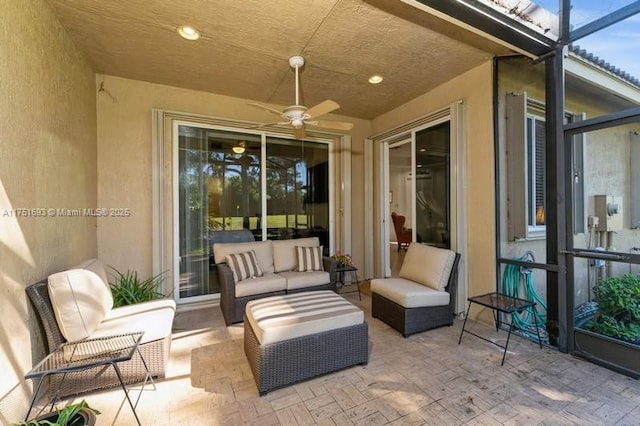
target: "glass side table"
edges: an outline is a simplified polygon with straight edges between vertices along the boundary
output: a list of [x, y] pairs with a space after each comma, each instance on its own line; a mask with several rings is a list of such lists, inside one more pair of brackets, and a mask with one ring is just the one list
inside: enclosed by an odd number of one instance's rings
[[[504, 365], [504, 363], [511, 334], [514, 328], [513, 321], [513, 314], [522, 312], [528, 309], [532, 309], [533, 316], [536, 323], [536, 330], [540, 348], [542, 349], [541, 340], [537, 323], [537, 318], [535, 314], [535, 307], [536, 303], [528, 300], [508, 296], [495, 292], [490, 293], [468, 298], [469, 303], [462, 329], [460, 335], [458, 344], [460, 344], [462, 339], [463, 333], [468, 333], [504, 349], [501, 365]], [[470, 308], [473, 303], [492, 309], [494, 317], [496, 331], [498, 331], [499, 325], [498, 313], [508, 314], [511, 315], [511, 323], [506, 323], [509, 327], [506, 343], [504, 346], [470, 331], [465, 328]]]
[[[348, 265], [338, 264], [336, 271], [338, 275], [338, 283], [337, 293], [352, 293], [357, 291], [359, 296], [359, 300], [361, 300], [360, 283], [357, 274], [358, 269], [352, 265]], [[340, 292], [340, 289], [344, 287], [352, 284], [356, 284], [357, 290], [348, 291]], [[347, 273], [351, 273], [356, 282], [352, 281], [348, 284], [345, 284], [345, 274], [349, 274]]]
[[[54, 352], [48, 355], [25, 375], [25, 379], [38, 380], [25, 420], [27, 422], [43, 383], [47, 377], [60, 374], [64, 375], [54, 395], [58, 395], [67, 374], [71, 374], [100, 366], [113, 367], [138, 424], [141, 424], [135, 409], [139, 399], [133, 404], [123, 380], [118, 363], [130, 360], [137, 351], [142, 361], [146, 372], [142, 390], [149, 379], [153, 383], [148, 367], [139, 350], [139, 344], [144, 332], [135, 332], [126, 334], [95, 338], [61, 344]], [[56, 396], [51, 401], [52, 407], [55, 402]]]

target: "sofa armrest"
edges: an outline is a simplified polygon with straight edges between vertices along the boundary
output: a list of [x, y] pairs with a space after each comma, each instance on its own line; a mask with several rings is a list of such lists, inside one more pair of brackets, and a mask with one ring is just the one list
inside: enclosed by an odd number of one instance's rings
[[227, 325], [231, 323], [231, 319], [235, 317], [236, 296], [235, 293], [235, 283], [231, 269], [226, 263], [217, 263], [217, 268], [220, 286], [220, 306]]
[[330, 278], [330, 283], [333, 289], [336, 290], [337, 280], [337, 268], [338, 264], [337, 260], [331, 258], [324, 255], [323, 260], [323, 266], [325, 271], [329, 272]]

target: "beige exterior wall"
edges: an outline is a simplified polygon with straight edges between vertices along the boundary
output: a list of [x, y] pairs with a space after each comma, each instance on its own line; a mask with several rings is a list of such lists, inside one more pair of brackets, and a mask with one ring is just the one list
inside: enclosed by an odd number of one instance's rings
[[[453, 79], [434, 90], [419, 97], [373, 120], [373, 133], [377, 134], [399, 125], [441, 109], [456, 101], [463, 100], [465, 115], [464, 119], [465, 143], [467, 163], [466, 172], [466, 181], [462, 184], [466, 188], [467, 218], [467, 235], [466, 262], [468, 278], [468, 295], [475, 295], [495, 289], [495, 228], [494, 216], [495, 206], [493, 121], [492, 102], [492, 63], [490, 61]], [[375, 227], [375, 236], [380, 235], [381, 219], [376, 208]], [[378, 185], [381, 181], [379, 160], [375, 172]], [[376, 240], [376, 259], [380, 258], [381, 243]], [[380, 194], [380, 186], [375, 189], [376, 194]], [[376, 265], [376, 271], [381, 271], [381, 265]]]
[[[31, 385], [22, 380], [24, 375], [45, 353], [25, 292], [26, 286], [96, 254], [96, 219], [87, 217], [55, 217], [47, 212], [48, 208], [96, 208], [96, 105], [94, 77], [90, 67], [66, 34], [45, 1], [37, 0], [26, 1], [0, 0], [0, 9], [3, 15], [0, 33], [0, 220], [0, 311], [2, 315], [0, 326], [0, 424], [21, 420], [25, 413], [31, 393]], [[15, 208], [41, 208], [33, 213], [45, 215], [38, 217], [16, 217]]]
[[[132, 216], [124, 218], [103, 217], [98, 219], [98, 243], [99, 257], [107, 264], [121, 270], [134, 269], [144, 276], [152, 274], [152, 109], [160, 109], [212, 117], [259, 122], [269, 122], [274, 116], [247, 105], [248, 100], [108, 76], [96, 75], [96, 84], [104, 83], [104, 92], [98, 93], [97, 103], [98, 119], [98, 203], [100, 207], [129, 208]], [[362, 215], [364, 210], [362, 189], [363, 173], [363, 139], [370, 132], [369, 121], [346, 118], [356, 123], [352, 133], [352, 200], [353, 216], [352, 223], [345, 226], [353, 237], [352, 248], [355, 261], [360, 263], [364, 249]], [[342, 190], [338, 179], [335, 189], [337, 194]], [[339, 162], [335, 162], [336, 169], [340, 168]], [[336, 221], [340, 220], [339, 213], [336, 213]], [[335, 117], [345, 122], [345, 117]], [[341, 243], [339, 235], [336, 247]]]
[[[615, 233], [613, 243], [614, 251], [628, 253], [637, 246], [640, 238], [640, 229], [631, 229], [630, 211], [632, 189], [630, 179], [632, 165], [629, 160], [632, 140], [631, 133], [639, 128], [636, 123], [587, 133], [584, 139], [584, 173], [581, 177], [584, 186], [585, 216], [595, 216], [595, 195], [614, 195], [623, 197], [623, 228]], [[507, 205], [508, 173], [507, 150], [507, 128], [505, 100], [508, 93], [526, 93], [528, 98], [545, 104], [544, 63], [532, 67], [530, 59], [520, 58], [504, 59], [499, 65], [498, 116], [500, 155], [500, 193], [501, 237], [500, 242], [502, 257], [509, 258], [519, 257], [529, 250], [533, 253], [537, 262], [546, 263], [546, 238], [515, 241], [509, 241], [507, 227], [513, 214], [509, 214]], [[618, 98], [593, 87], [587, 92], [581, 87], [576, 88], [576, 78], [568, 75], [567, 82], [566, 112], [573, 114], [584, 114], [586, 119], [593, 118], [618, 111], [624, 106]], [[599, 274], [604, 274], [604, 269], [590, 267], [589, 262], [583, 259], [576, 259], [574, 271], [575, 303], [576, 307], [589, 300], [589, 289], [594, 287]], [[536, 291], [545, 301], [547, 292], [545, 271], [533, 269], [532, 280]], [[610, 266], [612, 275], [619, 275], [630, 272], [639, 273], [638, 267], [621, 262], [612, 262]], [[585, 220], [585, 232], [573, 234], [575, 248], [587, 248], [589, 243], [588, 227]], [[625, 95], [632, 99], [640, 97], [639, 91], [629, 88]], [[597, 76], [613, 86], [617, 87], [607, 74], [600, 72]], [[567, 67], [576, 69], [580, 61], [569, 57]], [[603, 240], [600, 245], [607, 246]]]

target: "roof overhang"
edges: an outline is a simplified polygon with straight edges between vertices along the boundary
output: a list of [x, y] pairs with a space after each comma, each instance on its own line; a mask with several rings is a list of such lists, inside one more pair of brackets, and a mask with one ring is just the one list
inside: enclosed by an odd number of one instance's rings
[[509, 16], [495, 8], [483, 2], [476, 0], [401, 0], [403, 2], [457, 24], [500, 43], [515, 51], [530, 57], [535, 58], [545, 55], [552, 51], [556, 43], [555, 39], [548, 36], [526, 24]]

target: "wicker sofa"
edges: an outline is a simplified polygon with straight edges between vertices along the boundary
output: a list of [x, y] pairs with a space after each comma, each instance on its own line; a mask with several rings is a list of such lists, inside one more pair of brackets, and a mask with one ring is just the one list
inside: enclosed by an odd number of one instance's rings
[[[302, 272], [297, 271], [298, 267], [298, 257], [296, 247], [320, 247], [319, 239], [315, 237], [295, 239], [271, 240], [241, 243], [218, 243], [213, 246], [214, 259], [217, 266], [221, 290], [220, 297], [220, 305], [226, 325], [242, 322], [247, 302], [264, 297], [305, 291], [326, 290], [335, 291], [337, 278], [337, 262], [327, 257], [322, 258], [322, 270]], [[231, 269], [226, 262], [226, 255], [250, 252], [255, 252], [257, 263], [263, 275], [258, 277], [254, 277], [236, 282]]]
[[453, 251], [412, 242], [409, 246], [398, 277], [381, 279], [375, 279], [371, 281], [372, 302], [372, 316], [381, 320], [400, 332], [404, 337], [426, 330], [447, 325], [452, 325], [455, 315], [455, 306], [457, 287], [457, 269], [460, 258], [460, 254]]
[[[47, 352], [51, 353], [63, 343], [73, 341], [144, 331], [139, 350], [130, 360], [118, 364], [125, 384], [142, 382], [146, 376], [142, 355], [152, 377], [165, 377], [172, 335], [172, 327], [176, 306], [173, 300], [163, 299], [139, 304], [113, 308], [113, 301], [103, 264], [98, 259], [92, 259], [74, 268], [51, 275], [47, 279], [26, 287], [26, 292], [32, 304], [45, 338]], [[59, 388], [61, 375], [51, 377], [51, 389], [58, 389], [60, 398], [121, 385], [113, 368], [97, 367], [67, 375]]]

